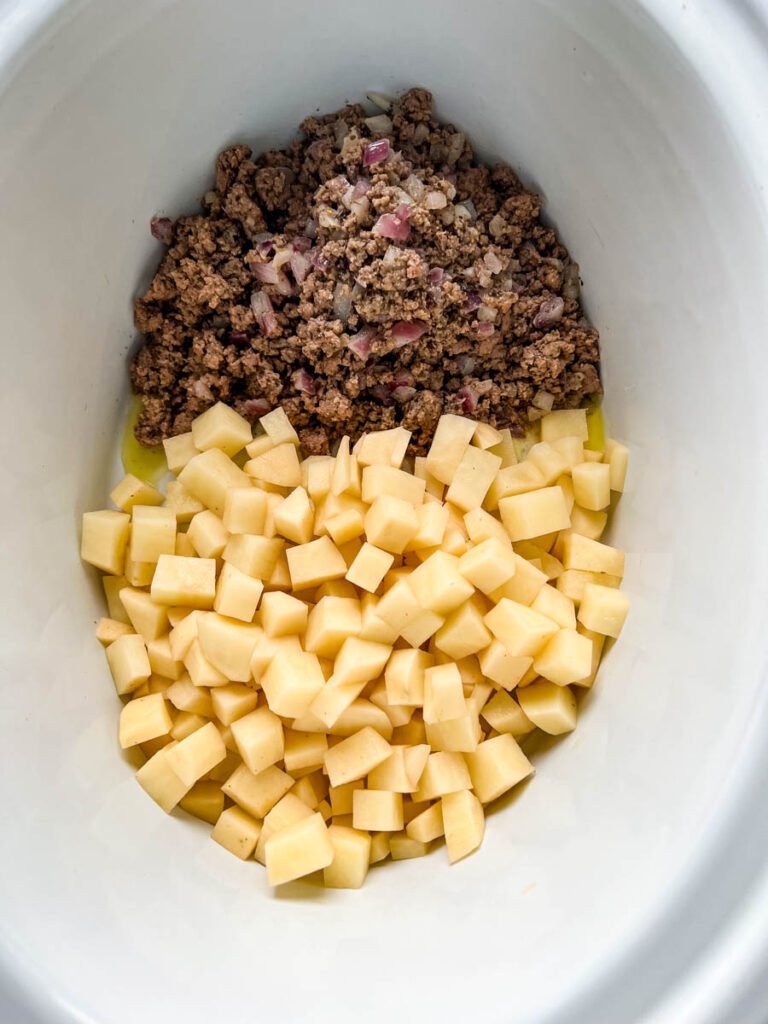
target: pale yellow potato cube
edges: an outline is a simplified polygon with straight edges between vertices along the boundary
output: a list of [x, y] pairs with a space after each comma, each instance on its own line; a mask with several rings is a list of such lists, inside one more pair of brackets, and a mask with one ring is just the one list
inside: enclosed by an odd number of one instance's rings
[[225, 726], [229, 726], [233, 722], [254, 710], [258, 703], [258, 693], [250, 687], [240, 683], [232, 683], [214, 688], [211, 692], [211, 698], [213, 710], [220, 722]]
[[326, 520], [325, 527], [335, 544], [342, 545], [353, 539], [360, 537], [364, 532], [364, 523], [363, 514], [356, 509], [347, 509]]
[[[426, 744], [426, 728], [420, 716], [414, 716], [404, 725], [393, 729], [392, 736], [392, 742], [403, 745], [420, 746]], [[423, 765], [421, 770], [423, 773]]]
[[404, 550], [408, 552], [426, 548], [436, 548], [443, 542], [450, 515], [450, 509], [437, 500], [417, 507], [416, 512], [418, 523], [417, 531], [406, 545]]
[[472, 444], [482, 449], [490, 449], [503, 443], [504, 439], [503, 433], [489, 424], [482, 422], [477, 422], [472, 440]]
[[150, 594], [142, 590], [127, 587], [120, 591], [120, 600], [127, 613], [134, 630], [148, 642], [156, 639], [169, 630], [169, 624], [166, 606], [155, 604]]
[[231, 563], [225, 563], [219, 575], [213, 606], [215, 611], [222, 615], [249, 623], [253, 620], [264, 586], [262, 581], [247, 575]]
[[294, 778], [273, 764], [255, 775], [245, 764], [240, 764], [222, 786], [222, 792], [255, 818], [264, 818], [292, 787]]
[[625, 564], [624, 552], [581, 535], [572, 531], [568, 536], [564, 538], [562, 550], [562, 562], [565, 569], [577, 569], [623, 577]]
[[503, 597], [496, 606], [484, 618], [485, 624], [507, 649], [512, 656], [534, 657], [544, 645], [558, 630], [557, 624], [547, 617], [525, 606]]
[[469, 550], [459, 559], [459, 571], [467, 580], [484, 593], [490, 594], [512, 578], [516, 570], [516, 562], [513, 551], [508, 543], [503, 543], [495, 537], [490, 537]]
[[602, 451], [589, 449], [585, 449], [583, 453], [583, 462], [600, 462], [604, 461], [603, 457], [604, 453]]
[[492, 483], [501, 467], [501, 458], [491, 452], [470, 445], [464, 451], [446, 495], [446, 500], [465, 512], [481, 506]]
[[534, 725], [526, 716], [517, 702], [506, 692], [500, 690], [485, 704], [480, 713], [485, 720], [498, 734], [509, 734], [514, 737], [526, 735], [534, 729]]
[[414, 648], [420, 647], [430, 639], [445, 624], [445, 617], [430, 611], [423, 611], [405, 625], [400, 632], [403, 639]]
[[331, 477], [331, 493], [337, 495], [358, 490], [359, 486], [357, 462], [352, 463], [350, 449], [350, 437], [346, 434], [339, 443], [335, 454]]
[[316, 697], [324, 687], [325, 681], [317, 656], [313, 653], [278, 650], [261, 679], [261, 685], [267, 698], [270, 709], [283, 717], [296, 718], [306, 713]]
[[532, 683], [518, 691], [518, 700], [524, 713], [535, 726], [552, 735], [560, 735], [571, 731], [575, 728], [577, 716], [576, 700], [569, 688], [546, 681]]
[[584, 594], [577, 619], [589, 630], [615, 638], [619, 636], [629, 611], [629, 599], [627, 595], [611, 587], [588, 583], [584, 589]]
[[255, 681], [259, 682], [263, 674], [275, 656], [280, 651], [299, 654], [303, 652], [302, 645], [297, 635], [292, 635], [276, 638], [271, 638], [263, 634], [258, 640], [252, 655], [250, 665], [251, 672]]
[[358, 511], [363, 517], [367, 507], [361, 499], [348, 494], [335, 495], [329, 494], [317, 501], [315, 509], [315, 517], [313, 529], [314, 534], [318, 537], [327, 534], [326, 522], [347, 511]]
[[130, 624], [109, 618], [103, 617], [98, 622], [95, 634], [98, 641], [105, 647], [112, 643], [121, 636], [132, 634], [134, 631]]
[[[275, 517], [285, 500], [285, 497], [279, 493], [268, 492], [266, 484], [260, 484], [264, 489], [266, 493], [266, 508], [264, 526], [261, 533], [264, 537], [271, 538], [276, 537], [278, 531], [275, 525]], [[279, 490], [286, 490], [282, 488]]]
[[137, 634], [130, 634], [118, 638], [106, 648], [106, 656], [110, 671], [118, 694], [122, 696], [136, 690], [148, 680], [151, 674], [151, 669], [145, 643], [142, 637]]
[[196, 686], [192, 681], [189, 676], [185, 674], [179, 679], [169, 685], [164, 694], [174, 707], [181, 711], [200, 715], [210, 719], [213, 715], [213, 707], [210, 695], [206, 688]]
[[329, 494], [333, 464], [333, 459], [328, 456], [310, 456], [301, 463], [302, 473], [302, 484], [313, 501], [317, 501]]
[[284, 549], [278, 557], [275, 567], [268, 580], [265, 581], [264, 585], [265, 591], [278, 590], [289, 591], [291, 588], [291, 582], [287, 559]]
[[516, 447], [509, 428], [503, 428], [499, 433], [501, 440], [488, 448], [492, 453], [499, 456], [502, 461], [501, 465], [503, 469], [514, 465], [518, 462]]
[[174, 740], [181, 741], [187, 738], [193, 733], [209, 723], [201, 716], [186, 712], [179, 712], [176, 716], [170, 734]]
[[326, 888], [347, 889], [359, 889], [363, 884], [368, 872], [371, 850], [371, 838], [368, 833], [332, 823], [328, 830], [334, 853], [332, 862], [324, 868], [323, 880]]
[[411, 432], [402, 427], [368, 433], [362, 436], [355, 446], [354, 450], [361, 467], [376, 464], [382, 464], [399, 468], [405, 456], [411, 436]]
[[527, 461], [500, 470], [488, 490], [483, 504], [487, 511], [495, 511], [499, 506], [499, 501], [505, 497], [518, 495], [539, 489], [545, 485], [544, 476], [536, 465]]
[[347, 581], [343, 579], [327, 580], [314, 590], [312, 598], [316, 603], [320, 601], [325, 597], [343, 598], [358, 601], [358, 604], [363, 595], [359, 595], [357, 589]]
[[[594, 540], [600, 540], [607, 524], [608, 514], [604, 511], [596, 512], [584, 509], [575, 504], [571, 514], [572, 531]], [[564, 539], [568, 532], [559, 535]], [[559, 554], [554, 550], [553, 553]]]
[[131, 556], [130, 543], [125, 553], [124, 568], [124, 573], [127, 583], [134, 587], [147, 587], [152, 583], [157, 566], [157, 562], [144, 562], [134, 561]]
[[[177, 481], [173, 480], [168, 482], [164, 502], [165, 507], [173, 511], [177, 524], [189, 523], [195, 515], [204, 510], [204, 505], [196, 498], [187, 492], [183, 485]], [[177, 533], [176, 544], [177, 542], [176, 554], [184, 553], [178, 550], [179, 543], [186, 543], [179, 540], [186, 535]], [[190, 554], [195, 553], [190, 550]]]
[[378, 497], [385, 496], [397, 498], [413, 506], [422, 504], [426, 486], [426, 482], [410, 473], [390, 466], [378, 464], [366, 466], [362, 472], [362, 499], [365, 503], [372, 504]]
[[541, 435], [543, 441], [552, 442], [564, 437], [575, 437], [582, 441], [588, 440], [587, 418], [585, 409], [578, 409], [574, 410], [563, 410], [552, 412], [543, 417], [541, 421]]
[[586, 586], [591, 583], [615, 589], [619, 588], [621, 583], [620, 577], [602, 573], [595, 573], [585, 570], [566, 570], [556, 579], [556, 586], [558, 590], [574, 602], [578, 607], [583, 599]]
[[225, 562], [233, 565], [245, 574], [263, 580], [268, 580], [273, 573], [279, 557], [284, 547], [285, 541], [279, 538], [269, 538], [247, 534], [237, 534], [230, 537], [223, 551], [222, 557]]
[[419, 782], [419, 787], [412, 797], [415, 802], [435, 799], [449, 793], [471, 788], [471, 779], [463, 754], [456, 752], [438, 751], [430, 754]]
[[341, 714], [336, 721], [328, 730], [330, 735], [344, 737], [351, 737], [363, 729], [370, 727], [388, 742], [391, 738], [393, 733], [393, 725], [385, 710], [368, 700], [358, 698], [353, 701]]
[[517, 686], [532, 664], [531, 656], [512, 655], [500, 640], [496, 639], [479, 655], [480, 665], [483, 675], [505, 689], [510, 690]]
[[390, 552], [384, 551], [365, 541], [352, 562], [346, 574], [346, 579], [356, 586], [366, 591], [373, 592], [378, 588], [394, 561], [394, 557]]
[[214, 559], [194, 558], [164, 554], [159, 558], [151, 585], [152, 600], [160, 604], [187, 606], [199, 609], [210, 609], [214, 602], [216, 579], [216, 563]]
[[280, 535], [297, 544], [306, 544], [312, 539], [315, 510], [312, 502], [304, 487], [298, 486], [275, 508], [273, 517], [275, 529]]
[[483, 542], [491, 538], [495, 539], [506, 547], [511, 547], [511, 541], [502, 523], [494, 516], [483, 508], [475, 508], [466, 513], [463, 518], [464, 525], [469, 539], [478, 546]]
[[367, 682], [378, 677], [392, 654], [392, 649], [389, 645], [362, 640], [358, 637], [350, 636], [343, 643], [334, 663], [333, 678], [336, 683], [341, 685]]
[[324, 658], [334, 658], [346, 638], [360, 634], [362, 626], [360, 602], [353, 598], [327, 596], [320, 599], [309, 613], [305, 637], [305, 648]]
[[120, 745], [123, 749], [169, 734], [173, 723], [164, 698], [161, 694], [150, 694], [150, 695], [133, 699], [121, 709], [119, 723], [119, 739]]
[[573, 601], [554, 587], [547, 584], [541, 588], [537, 596], [530, 606], [535, 611], [548, 617], [565, 629], [576, 629], [576, 613]]
[[106, 573], [119, 576], [123, 572], [127, 547], [130, 533], [130, 516], [126, 513], [108, 510], [82, 513], [81, 557], [86, 563], [93, 565]]
[[457, 660], [465, 658], [480, 651], [489, 645], [492, 639], [483, 621], [483, 616], [474, 602], [470, 600], [451, 613], [434, 635], [435, 646], [450, 658]]
[[595, 680], [600, 663], [604, 645], [606, 639], [605, 635], [587, 629], [579, 623], [577, 627], [579, 633], [589, 639], [592, 646], [592, 658], [589, 676], [577, 681], [575, 685], [581, 688], [591, 688]]
[[275, 443], [270, 436], [264, 433], [259, 433], [245, 446], [245, 450], [249, 458], [255, 458], [275, 447]]
[[273, 835], [292, 824], [305, 820], [312, 816], [312, 810], [295, 794], [289, 792], [280, 799], [264, 818], [262, 830], [254, 855], [256, 860], [263, 864], [266, 863], [265, 851], [266, 843]]
[[361, 625], [358, 635], [363, 639], [381, 643], [393, 644], [398, 637], [399, 633], [378, 617], [376, 613], [378, 600], [373, 594], [365, 593], [362, 598]]
[[288, 549], [286, 553], [293, 589], [299, 591], [318, 585], [324, 581], [344, 577], [347, 571], [347, 566], [341, 553], [329, 537], [325, 536], [313, 541]]
[[203, 657], [230, 681], [247, 683], [251, 678], [250, 662], [255, 648], [262, 636], [262, 630], [258, 626], [222, 617], [214, 611], [198, 618], [198, 640]]
[[423, 609], [406, 580], [400, 580], [385, 592], [376, 605], [376, 616], [398, 633], [399, 635], [405, 627], [422, 613]]
[[386, 791], [367, 789], [369, 790], [356, 790], [353, 794], [353, 827], [365, 831], [400, 831], [404, 828], [403, 815], [403, 803], [402, 794]]
[[144, 506], [161, 505], [164, 499], [162, 493], [154, 487], [131, 474], [127, 474], [123, 479], [110, 493], [110, 498], [117, 507], [126, 512], [130, 512], [134, 505], [139, 504]]
[[575, 500], [582, 508], [593, 511], [599, 511], [608, 507], [611, 499], [610, 477], [611, 473], [610, 466], [604, 463], [586, 462], [572, 468], [572, 476]]
[[325, 765], [331, 786], [338, 786], [366, 776], [379, 764], [383, 762], [391, 753], [391, 746], [382, 736], [368, 725], [355, 734], [343, 740], [327, 751]]
[[235, 534], [250, 534], [261, 535], [263, 531], [267, 512], [267, 493], [252, 486], [228, 488], [225, 494], [222, 524], [228, 533]]
[[629, 452], [626, 446], [612, 439], [607, 439], [605, 445], [604, 461], [610, 466], [610, 489], [619, 493], [623, 492], [627, 473]]
[[251, 480], [234, 462], [219, 449], [214, 448], [193, 457], [179, 473], [179, 480], [187, 491], [218, 515], [222, 516], [224, 512], [226, 493], [229, 488], [246, 488], [251, 486]]
[[301, 633], [306, 630], [309, 611], [307, 604], [289, 594], [278, 592], [271, 592], [264, 595], [261, 604], [261, 622], [264, 630], [268, 636], [275, 637]]
[[408, 581], [408, 585], [415, 596], [422, 611], [432, 611], [439, 615], [446, 615], [469, 599], [474, 592], [474, 587], [460, 572], [458, 558], [443, 551], [437, 551], [413, 571]]
[[230, 536], [221, 519], [208, 509], [195, 515], [191, 521], [186, 535], [194, 548], [196, 554], [202, 558], [217, 558], [221, 556], [226, 546]]
[[119, 593], [127, 584], [126, 578], [122, 575], [115, 576], [107, 575], [101, 579], [107, 605], [109, 617], [114, 620], [128, 624], [130, 621], [119, 597]]
[[441, 801], [438, 800], [410, 820], [406, 826], [406, 832], [409, 837], [421, 843], [428, 843], [444, 835], [444, 827]]
[[204, 780], [196, 783], [180, 801], [179, 806], [185, 811], [193, 816], [214, 826], [224, 810], [224, 796], [218, 783], [210, 780]]
[[387, 699], [386, 692], [386, 688], [383, 679], [375, 683], [369, 692], [369, 700], [384, 711], [393, 727], [398, 727], [407, 724], [414, 714], [414, 708], [406, 706], [390, 706]]
[[301, 485], [301, 472], [296, 447], [291, 443], [283, 443], [270, 449], [257, 457], [245, 463], [244, 469], [247, 474], [259, 481], [269, 484], [293, 488]]
[[[418, 519], [413, 506], [408, 502], [390, 495], [381, 495], [374, 500], [364, 519], [366, 538], [372, 545], [394, 553], [402, 553], [406, 546], [418, 529]], [[387, 468], [385, 467], [369, 467], [373, 468]]]
[[561, 453], [545, 440], [532, 446], [526, 458], [539, 469], [546, 485], [551, 485], [570, 467]]
[[274, 764], [283, 758], [284, 750], [284, 738], [283, 727], [279, 717], [268, 708], [264, 707], [255, 710], [233, 722], [231, 726], [232, 732], [237, 748], [247, 767], [255, 774]]
[[194, 456], [200, 453], [195, 445], [191, 431], [164, 440], [163, 445], [167, 464], [170, 472], [177, 476]]
[[[390, 833], [386, 832], [378, 832], [371, 835], [371, 843], [370, 864], [380, 863], [390, 855]], [[351, 820], [349, 826], [351, 828]]]
[[279, 406], [259, 419], [260, 425], [275, 445], [289, 443], [298, 446], [299, 442], [298, 436], [283, 408]]
[[256, 847], [262, 828], [261, 824], [240, 808], [236, 806], [225, 809], [216, 822], [210, 838], [242, 860], [247, 860], [252, 856]]
[[294, 823], [276, 832], [266, 841], [264, 849], [268, 880], [271, 885], [276, 886], [306, 875], [330, 865], [334, 858], [334, 847], [330, 838], [328, 829], [321, 814], [316, 812], [306, 819]]
[[385, 684], [388, 703], [392, 705], [418, 706], [424, 703], [424, 672], [434, 666], [434, 658], [429, 652], [413, 649], [394, 650], [385, 668]]
[[285, 746], [284, 759], [286, 770], [292, 773], [296, 773], [322, 767], [328, 748], [327, 736], [323, 733], [310, 733], [287, 729], [285, 733]]
[[475, 752], [465, 755], [470, 774], [473, 789], [478, 799], [484, 804], [493, 801], [533, 773], [533, 767], [511, 734], [505, 733], [479, 744]]
[[[172, 657], [177, 661], [182, 661], [192, 643], [198, 637], [198, 621], [203, 612], [194, 609], [190, 614], [179, 619], [172, 629], [169, 635], [169, 641]], [[171, 618], [169, 613], [169, 622]]]
[[449, 862], [453, 864], [476, 850], [482, 844], [485, 828], [485, 820], [481, 804], [475, 795], [468, 790], [463, 790], [445, 795], [441, 799], [445, 839]]
[[244, 448], [252, 439], [252, 429], [247, 420], [226, 404], [219, 402], [193, 420], [191, 428], [193, 444], [202, 452], [212, 448], [218, 448], [231, 457]]
[[155, 753], [135, 774], [136, 779], [145, 791], [166, 813], [170, 813], [192, 786], [184, 783], [174, 771], [169, 762], [169, 757], [173, 750], [178, 744], [174, 740]]
[[329, 790], [329, 796], [332, 812], [334, 817], [342, 815], [351, 815], [352, 811], [352, 795], [355, 790], [364, 788], [365, 784], [364, 780], [360, 779], [337, 787], [331, 786]]
[[391, 856], [393, 861], [411, 859], [424, 856], [429, 852], [429, 845], [409, 837], [406, 833], [398, 833], [391, 836], [389, 843]]
[[188, 788], [222, 761], [227, 754], [223, 739], [214, 723], [209, 722], [201, 728], [198, 729], [175, 745], [168, 755], [168, 765], [174, 773]]
[[442, 500], [444, 489], [444, 485], [427, 470], [427, 459], [423, 456], [417, 456], [414, 460], [413, 474], [421, 479], [425, 480], [425, 500], [431, 497], [437, 500]]
[[528, 539], [548, 532], [566, 529], [570, 526], [570, 519], [562, 489], [557, 485], [522, 494], [502, 498], [498, 504], [503, 524], [513, 542]]
[[477, 426], [474, 421], [455, 415], [443, 415], [439, 419], [427, 457], [427, 471], [443, 484], [450, 484], [465, 452], [471, 441]]
[[585, 461], [584, 443], [582, 439], [574, 436], [567, 436], [548, 442], [561, 458], [568, 469]]
[[479, 722], [478, 715], [468, 707], [465, 700], [465, 713], [455, 718], [433, 723], [426, 723], [426, 740], [434, 751], [456, 752], [462, 754], [474, 751], [481, 740], [483, 735]]
[[177, 556], [188, 557], [197, 557], [197, 552], [186, 532], [177, 532], [174, 552]]

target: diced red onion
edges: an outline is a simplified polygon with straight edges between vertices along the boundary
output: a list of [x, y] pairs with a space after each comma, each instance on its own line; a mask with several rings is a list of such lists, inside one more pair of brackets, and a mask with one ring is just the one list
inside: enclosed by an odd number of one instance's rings
[[463, 308], [463, 312], [470, 312], [478, 308], [482, 303], [480, 295], [475, 292], [468, 292], [465, 301]]
[[318, 227], [317, 222], [312, 218], [308, 218], [304, 230], [305, 235], [310, 239], [314, 239], [317, 237]]
[[395, 402], [400, 403], [404, 403], [411, 400], [416, 394], [416, 389], [411, 386], [399, 386], [392, 391], [392, 396]]
[[230, 332], [229, 337], [229, 342], [233, 344], [243, 344], [248, 343], [249, 339], [248, 335], [243, 332]]
[[197, 378], [192, 385], [192, 391], [194, 396], [199, 399], [206, 401], [211, 401], [214, 397], [210, 388], [201, 380]]
[[412, 140], [413, 146], [419, 146], [426, 140], [429, 134], [429, 128], [427, 124], [420, 122], [415, 127]]
[[426, 187], [415, 174], [410, 174], [407, 178], [404, 183], [405, 190], [412, 199], [418, 201], [425, 195]]
[[245, 415], [255, 417], [259, 417], [264, 415], [270, 411], [272, 407], [270, 402], [265, 398], [252, 398], [244, 400], [241, 405], [242, 410]]
[[252, 311], [258, 323], [263, 334], [269, 336], [278, 326], [277, 320], [270, 300], [264, 291], [252, 293], [250, 302]]
[[294, 251], [291, 256], [290, 265], [295, 280], [298, 285], [302, 284], [306, 276], [310, 263], [306, 255], [299, 251]]
[[386, 160], [390, 153], [390, 144], [388, 138], [383, 138], [368, 144], [365, 148], [363, 155], [363, 166], [371, 166], [382, 162]]
[[277, 280], [276, 286], [280, 294], [286, 297], [293, 295], [293, 289], [289, 280], [285, 274], [279, 272]]
[[495, 322], [497, 315], [497, 311], [494, 307], [481, 303], [477, 310], [477, 317], [481, 322], [490, 323]]
[[367, 197], [363, 196], [362, 198], [352, 201], [351, 206], [351, 211], [352, 213], [358, 221], [363, 221], [367, 216], [370, 210], [370, 203]]
[[455, 205], [455, 211], [457, 216], [462, 216], [469, 220], [472, 224], [477, 218], [477, 211], [472, 200], [468, 199]]
[[489, 223], [489, 232], [493, 238], [498, 238], [503, 234], [506, 227], [506, 220], [499, 214], [495, 214], [491, 219]]
[[412, 387], [414, 383], [413, 375], [407, 370], [400, 370], [395, 378], [388, 384], [390, 391], [394, 391], [396, 388], [405, 386], [408, 387]]
[[484, 256], [484, 263], [490, 273], [496, 275], [503, 269], [503, 263], [496, 253], [489, 251]]
[[482, 322], [477, 322], [476, 328], [478, 335], [485, 336], [490, 336], [494, 334], [495, 328], [492, 323]]
[[380, 402], [382, 404], [388, 406], [392, 404], [392, 399], [391, 394], [386, 385], [380, 384], [373, 387], [370, 392], [373, 398]]
[[579, 265], [576, 263], [570, 263], [565, 267], [564, 276], [564, 281], [562, 293], [565, 298], [572, 299], [578, 299], [580, 294], [580, 288], [581, 286], [579, 274]]
[[398, 347], [416, 340], [422, 336], [427, 329], [427, 325], [423, 321], [412, 320], [410, 321], [399, 321], [394, 324], [390, 333], [392, 338], [400, 343]]
[[384, 214], [379, 217], [373, 227], [373, 233], [378, 236], [388, 238], [395, 241], [407, 241], [410, 229], [408, 222], [409, 212], [408, 207], [400, 205], [395, 214]]
[[487, 379], [478, 381], [473, 385], [476, 393], [481, 396], [490, 392], [493, 387], [493, 382]]
[[375, 332], [370, 328], [364, 328], [356, 334], [350, 337], [347, 343], [348, 348], [357, 356], [363, 360], [367, 359], [371, 351], [373, 342], [375, 338]]
[[507, 278], [502, 283], [502, 288], [504, 292], [521, 295], [525, 289], [523, 285], [511, 278]]
[[465, 144], [465, 137], [463, 133], [457, 132], [452, 135], [448, 140], [447, 155], [446, 160], [449, 165], [454, 165], [459, 159], [463, 152]]
[[427, 276], [428, 284], [433, 287], [438, 287], [442, 286], [445, 276], [445, 271], [439, 267], [434, 267], [429, 270]]
[[280, 270], [284, 265], [289, 264], [292, 256], [292, 251], [287, 245], [278, 249], [273, 258], [272, 264], [276, 270]]
[[353, 201], [360, 199], [372, 188], [372, 182], [367, 178], [363, 177], [359, 177], [353, 188], [352, 197]]
[[150, 223], [150, 230], [153, 237], [165, 245], [170, 245], [173, 238], [173, 225], [171, 220], [166, 217], [152, 217]]
[[461, 407], [463, 412], [469, 414], [473, 414], [477, 406], [477, 396], [473, 389], [469, 386], [459, 390], [458, 395], [461, 400]]
[[402, 221], [407, 221], [410, 216], [410, 207], [408, 203], [402, 202], [397, 208], [395, 212], [395, 216]]
[[457, 176], [454, 168], [452, 168], [446, 164], [444, 164], [439, 171], [440, 176], [446, 179], [453, 185], [455, 185], [457, 180]]
[[400, 251], [396, 246], [390, 245], [382, 258], [382, 263], [386, 265], [391, 265], [397, 262], [399, 258]]
[[351, 289], [348, 284], [340, 281], [335, 285], [333, 300], [333, 307], [334, 315], [344, 323], [348, 320], [352, 307]]
[[256, 235], [254, 239], [260, 254], [264, 256], [268, 255], [275, 247], [274, 237], [270, 233], [264, 232]]
[[308, 251], [312, 246], [312, 242], [311, 238], [305, 235], [297, 235], [290, 241], [290, 247], [297, 252], [304, 253]]
[[272, 263], [268, 263], [250, 262], [250, 268], [253, 273], [255, 278], [262, 283], [267, 284], [276, 284], [278, 280], [278, 271]]
[[316, 248], [312, 254], [311, 261], [317, 269], [323, 271], [327, 270], [330, 264], [330, 260], [323, 254], [322, 249]]
[[541, 390], [538, 390], [532, 399], [532, 403], [535, 407], [544, 411], [549, 413], [552, 409], [554, 404], [554, 396], [551, 394]]
[[457, 367], [460, 373], [464, 376], [470, 375], [474, 370], [476, 364], [474, 359], [468, 355], [460, 355], [457, 359]]
[[541, 304], [533, 320], [533, 327], [539, 329], [547, 329], [557, 323], [562, 317], [564, 310], [564, 301], [560, 295], [552, 298], [544, 300]]
[[387, 134], [391, 132], [393, 128], [393, 124], [391, 119], [385, 112], [371, 117], [365, 118], [365, 123], [371, 132], [378, 134]]
[[315, 379], [304, 369], [299, 369], [293, 373], [292, 380], [294, 387], [299, 391], [310, 395], [314, 395], [316, 390]]
[[444, 193], [440, 191], [431, 191], [426, 194], [425, 204], [427, 208], [432, 210], [443, 209], [447, 206], [447, 199]]
[[449, 226], [454, 223], [455, 217], [455, 207], [451, 205], [440, 211], [440, 217], [441, 223], [445, 226]]

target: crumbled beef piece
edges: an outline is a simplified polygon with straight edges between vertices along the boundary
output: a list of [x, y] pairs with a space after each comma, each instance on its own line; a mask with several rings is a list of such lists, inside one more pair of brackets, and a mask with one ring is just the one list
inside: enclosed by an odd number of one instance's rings
[[145, 399], [135, 436], [146, 446], [188, 429], [194, 417], [218, 400], [227, 401], [251, 421], [281, 403], [297, 428], [307, 454], [326, 453], [340, 436], [402, 424], [413, 433], [414, 452], [425, 452], [441, 413], [468, 411], [519, 436], [538, 412], [530, 406], [538, 390], [552, 394], [555, 408], [574, 407], [600, 392], [598, 334], [584, 319], [578, 297], [578, 271], [553, 229], [540, 223], [541, 198], [526, 189], [509, 166], [481, 166], [462, 133], [433, 119], [431, 93], [416, 87], [393, 104], [389, 158], [366, 166], [366, 147], [374, 139], [360, 104], [302, 122], [303, 139], [252, 158], [247, 145], [228, 146], [216, 160], [215, 189], [204, 195], [202, 215], [180, 217], [162, 236], [167, 248], [148, 290], [135, 301], [135, 324], [146, 340], [131, 366], [132, 387]]

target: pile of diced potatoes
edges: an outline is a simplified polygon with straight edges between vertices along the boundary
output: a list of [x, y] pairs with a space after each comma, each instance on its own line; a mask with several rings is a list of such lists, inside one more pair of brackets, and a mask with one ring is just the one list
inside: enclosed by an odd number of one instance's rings
[[222, 403], [198, 417], [190, 432], [164, 442], [171, 480], [163, 493], [133, 476], [126, 477], [110, 495], [117, 508], [83, 514], [82, 559], [102, 570], [109, 615], [97, 628], [120, 699], [119, 741], [123, 748], [139, 747], [146, 760], [135, 778], [166, 813], [178, 806], [214, 826], [211, 837], [242, 860], [256, 857], [274, 886], [321, 870], [326, 887], [358, 888], [375, 862], [419, 857], [443, 836], [451, 863], [478, 849], [484, 837], [484, 808], [534, 771], [518, 741], [536, 729], [555, 736], [572, 731], [577, 721], [577, 692], [593, 685], [606, 637], [618, 637], [629, 608], [620, 589], [625, 554], [601, 542], [613, 496], [623, 490], [628, 450], [614, 440], [590, 451], [585, 410], [554, 411], [541, 419], [541, 438], [525, 454], [510, 434], [456, 415], [441, 417], [427, 457], [407, 458], [410, 433], [402, 427], [363, 435], [353, 446], [344, 437], [335, 456], [301, 456], [297, 434], [280, 407], [262, 417], [256, 437], [247, 421]]

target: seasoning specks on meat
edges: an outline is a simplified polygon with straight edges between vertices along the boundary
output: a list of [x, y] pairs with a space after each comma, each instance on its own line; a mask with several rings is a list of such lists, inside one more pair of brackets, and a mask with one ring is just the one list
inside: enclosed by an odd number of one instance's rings
[[308, 452], [324, 453], [339, 436], [403, 424], [413, 432], [414, 451], [425, 452], [441, 412], [463, 412], [519, 435], [542, 413], [532, 400], [542, 393], [552, 396], [554, 408], [574, 407], [600, 392], [598, 334], [584, 319], [578, 297], [578, 270], [552, 229], [540, 223], [541, 198], [525, 189], [510, 167], [478, 165], [464, 134], [433, 119], [431, 93], [417, 87], [395, 101], [389, 117], [367, 121], [363, 107], [351, 104], [335, 114], [305, 119], [302, 140], [254, 158], [246, 145], [229, 146], [216, 160], [215, 189], [204, 194], [202, 215], [153, 220], [153, 234], [169, 246], [146, 293], [135, 301], [135, 323], [146, 339], [130, 368], [133, 389], [145, 399], [135, 436], [148, 446], [188, 429], [193, 418], [219, 399], [230, 403], [252, 421], [279, 403], [284, 405]]

